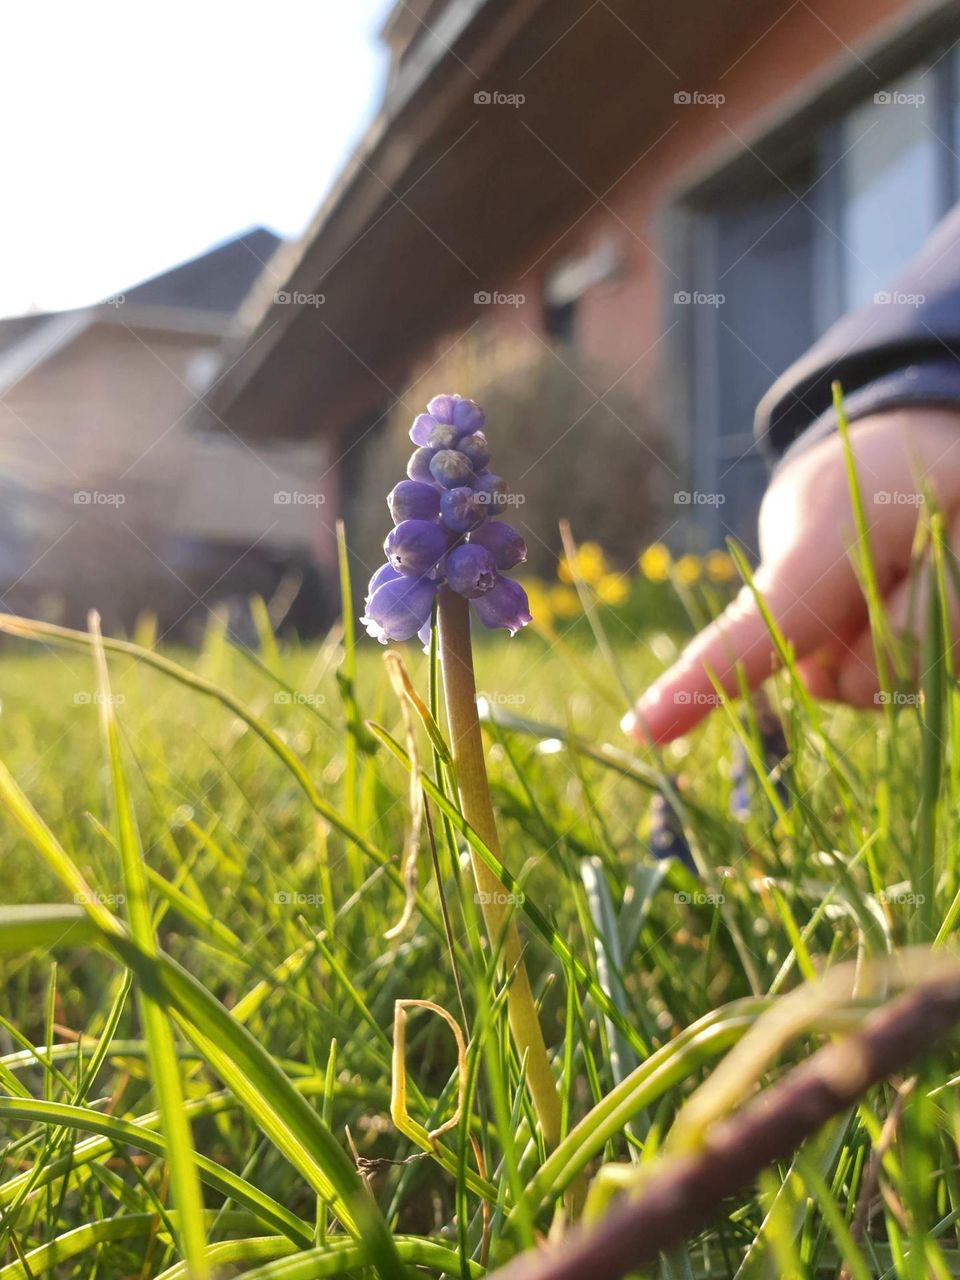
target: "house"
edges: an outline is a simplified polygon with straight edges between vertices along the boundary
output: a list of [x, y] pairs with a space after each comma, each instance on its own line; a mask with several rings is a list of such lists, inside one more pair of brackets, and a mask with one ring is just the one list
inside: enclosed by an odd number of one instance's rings
[[641, 0], [409, 0], [396, 6], [383, 31], [392, 61], [381, 110], [300, 244], [282, 261], [283, 281], [263, 277], [243, 314], [245, 328], [228, 346], [222, 376], [206, 402], [231, 431], [248, 440], [321, 438], [326, 453], [320, 482], [327, 496], [318, 554], [329, 556], [332, 520], [358, 449], [401, 398], [410, 375], [466, 335], [488, 331], [534, 339], [560, 361], [573, 349], [596, 363], [595, 396], [628, 384], [654, 408], [674, 451], [675, 516], [664, 531], [716, 543], [732, 532], [754, 551], [755, 515], [765, 472], [750, 435], [754, 406], [771, 382], [844, 310], [878, 295], [960, 193], [960, 6], [940, 0], [691, 0], [660, 6]]
[[303, 477], [317, 469], [318, 448], [311, 442], [240, 442], [227, 432], [199, 433], [188, 429], [190, 414], [208, 389], [220, 362], [217, 354], [253, 282], [268, 268], [280, 244], [276, 236], [260, 227], [160, 275], [83, 309], [0, 320], [0, 599], [3, 607], [83, 623], [88, 606], [97, 605], [109, 626], [129, 626], [144, 609], [158, 613], [162, 629], [180, 633], [218, 599], [273, 592], [289, 566], [309, 574], [316, 508], [301, 491]]

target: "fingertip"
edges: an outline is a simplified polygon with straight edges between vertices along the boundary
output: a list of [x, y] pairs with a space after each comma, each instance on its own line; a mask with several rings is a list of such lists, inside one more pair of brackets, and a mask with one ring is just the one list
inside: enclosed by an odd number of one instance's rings
[[635, 711], [634, 735], [646, 745], [665, 745], [692, 727], [704, 714], [684, 687], [680, 687], [672, 677], [672, 672], [668, 672], [647, 689], [638, 701]]
[[631, 737], [640, 745], [644, 747], [649, 747], [655, 744], [657, 740], [650, 723], [645, 702], [647, 695], [643, 694], [634, 707], [623, 716], [620, 722], [620, 728], [627, 735]]

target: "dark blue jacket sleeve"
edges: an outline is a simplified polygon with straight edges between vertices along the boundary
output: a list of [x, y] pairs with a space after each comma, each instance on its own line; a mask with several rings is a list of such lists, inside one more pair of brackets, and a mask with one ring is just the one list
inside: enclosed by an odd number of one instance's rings
[[916, 257], [888, 289], [877, 294], [873, 302], [844, 316], [799, 360], [785, 372], [763, 398], [757, 410], [755, 429], [761, 449], [774, 463], [780, 463], [836, 429], [830, 384], [837, 379], [842, 386], [846, 411], [851, 421], [882, 410], [911, 405], [946, 405], [960, 409], [960, 205], [943, 220]]

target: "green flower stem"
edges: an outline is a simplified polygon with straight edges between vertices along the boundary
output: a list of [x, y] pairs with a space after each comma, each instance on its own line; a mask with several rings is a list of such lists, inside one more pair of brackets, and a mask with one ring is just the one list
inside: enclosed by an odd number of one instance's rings
[[[439, 617], [440, 646], [444, 691], [455, 768], [463, 816], [498, 858], [502, 858], [487, 776], [481, 730], [476, 703], [476, 690], [470, 634], [469, 602], [445, 586], [440, 592]], [[472, 867], [485, 924], [492, 946], [501, 948], [504, 970], [513, 977], [508, 994], [508, 1014], [512, 1036], [519, 1056], [527, 1059], [526, 1079], [547, 1148], [554, 1149], [561, 1137], [561, 1102], [548, 1057], [530, 982], [522, 955], [522, 943], [505, 886], [480, 858], [472, 854]]]

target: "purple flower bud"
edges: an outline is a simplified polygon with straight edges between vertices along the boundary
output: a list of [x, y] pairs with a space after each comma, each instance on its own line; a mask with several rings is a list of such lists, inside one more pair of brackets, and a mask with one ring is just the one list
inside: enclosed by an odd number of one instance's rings
[[454, 548], [447, 557], [446, 568], [447, 581], [452, 590], [469, 599], [475, 599], [491, 591], [497, 581], [496, 566], [493, 556], [484, 547], [465, 544]]
[[469, 534], [470, 544], [484, 546], [493, 556], [499, 571], [508, 570], [526, 561], [527, 549], [524, 539], [513, 527], [502, 521], [488, 521]]
[[452, 394], [442, 394], [432, 398], [427, 405], [428, 412], [436, 421], [448, 424], [453, 424], [454, 404], [459, 397]]
[[433, 449], [455, 449], [459, 447], [458, 443], [460, 436], [455, 427], [447, 424], [439, 423], [434, 429], [428, 442]]
[[391, 565], [404, 575], [418, 577], [428, 575], [445, 553], [448, 545], [446, 532], [438, 523], [420, 519], [406, 519], [391, 530], [384, 542], [384, 550]]
[[371, 577], [363, 622], [371, 634], [381, 641], [409, 639], [416, 632], [426, 648], [430, 643], [432, 606], [442, 584], [473, 602], [480, 620], [489, 628], [505, 627], [513, 635], [532, 620], [524, 588], [500, 573], [526, 561], [526, 544], [517, 530], [504, 522], [488, 523], [486, 516], [500, 514], [510, 499], [504, 479], [488, 470], [490, 451], [483, 431], [484, 413], [473, 401], [453, 393], [431, 398], [426, 412], [417, 415], [408, 434], [416, 447], [407, 464], [407, 479], [399, 481], [387, 498], [395, 525], [383, 545], [388, 561]]
[[485, 417], [483, 411], [474, 401], [457, 396], [453, 406], [453, 424], [460, 433], [473, 433], [478, 432], [484, 427]]
[[418, 632], [430, 618], [434, 596], [437, 588], [436, 583], [424, 578], [401, 577], [382, 583], [371, 595], [361, 621], [370, 635], [383, 643], [408, 639]]
[[532, 620], [525, 591], [517, 582], [509, 578], [498, 576], [492, 589], [474, 600], [474, 606], [483, 624], [489, 628], [506, 627], [512, 636]]
[[432, 398], [427, 407], [428, 414], [439, 423], [453, 426], [459, 435], [474, 433], [482, 429], [484, 422], [484, 413], [475, 402], [456, 394], [444, 394]]
[[431, 434], [438, 424], [436, 419], [429, 414], [420, 414], [415, 419], [409, 431], [409, 437], [413, 443], [419, 446], [428, 446]]
[[436, 451], [432, 448], [420, 447], [414, 451], [407, 464], [407, 475], [412, 480], [428, 483], [433, 483], [434, 479], [430, 469], [430, 463]]
[[484, 511], [478, 505], [475, 492], [470, 486], [458, 486], [458, 487], [444, 491], [440, 499], [440, 511], [443, 524], [449, 529], [457, 533], [464, 533], [474, 528], [484, 520]]
[[394, 581], [404, 576], [391, 564], [387, 562], [377, 570], [372, 576], [369, 583], [365, 601], [368, 603], [370, 599], [378, 588], [384, 583], [388, 581]]
[[[673, 858], [681, 862], [695, 875], [699, 874], [680, 816], [675, 809], [672, 802], [664, 792], [658, 791], [651, 800], [649, 815], [650, 819], [650, 850], [658, 860]], [[680, 779], [675, 775], [668, 775], [675, 789], [680, 790]]]
[[487, 472], [475, 478], [475, 485], [478, 495], [478, 501], [483, 505], [487, 515], [497, 515], [504, 509], [505, 501], [508, 491], [506, 482], [501, 476]]
[[473, 434], [462, 437], [455, 447], [467, 456], [475, 473], [481, 473], [490, 461], [490, 451], [486, 438], [481, 431]]
[[430, 462], [430, 469], [433, 479], [448, 489], [468, 484], [473, 478], [472, 468], [467, 457], [456, 450], [450, 449], [441, 449], [435, 453]]
[[388, 496], [387, 501], [390, 512], [395, 524], [407, 519], [434, 520], [440, 512], [440, 495], [435, 485], [407, 479], [398, 483]]

